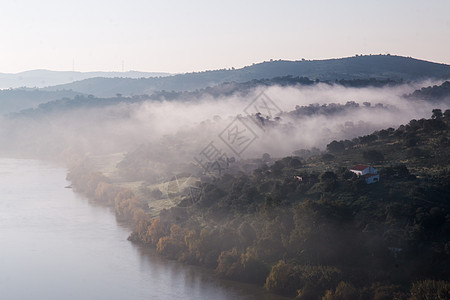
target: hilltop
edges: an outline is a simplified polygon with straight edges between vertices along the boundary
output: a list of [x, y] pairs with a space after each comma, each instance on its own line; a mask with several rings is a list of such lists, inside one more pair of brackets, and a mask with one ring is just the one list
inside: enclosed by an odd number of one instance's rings
[[189, 73], [157, 78], [94, 78], [46, 88], [46, 90], [61, 90], [66, 89], [102, 97], [110, 97], [117, 94], [128, 95], [135, 95], [150, 94], [156, 91], [190, 91], [208, 87], [227, 82], [246, 82], [256, 79], [263, 79], [288, 76], [301, 77], [307, 77], [313, 80], [318, 79], [322, 81], [327, 81], [361, 79], [386, 79], [410, 81], [416, 81], [430, 78], [443, 79], [450, 77], [450, 66], [407, 57], [388, 55], [367, 55], [335, 59], [287, 61], [281, 60], [258, 63], [238, 69], [226, 69]]

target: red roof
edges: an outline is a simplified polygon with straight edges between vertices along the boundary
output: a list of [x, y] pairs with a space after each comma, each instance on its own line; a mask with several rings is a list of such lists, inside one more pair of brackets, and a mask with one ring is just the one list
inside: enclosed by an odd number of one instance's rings
[[352, 168], [351, 169], [351, 170], [362, 171], [369, 167], [370, 166], [366, 165], [359, 164], [357, 165]]

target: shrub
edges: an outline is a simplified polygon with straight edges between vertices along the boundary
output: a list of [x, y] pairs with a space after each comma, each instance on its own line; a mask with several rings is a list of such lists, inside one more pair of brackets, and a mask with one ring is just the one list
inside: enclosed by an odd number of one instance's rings
[[343, 281], [341, 281], [336, 288], [334, 292], [331, 290], [327, 290], [326, 294], [322, 297], [322, 300], [358, 300], [359, 298], [359, 293], [357, 289], [351, 284]]
[[414, 282], [410, 290], [411, 297], [410, 300], [446, 300], [450, 299], [450, 282], [446, 281], [425, 280], [423, 281]]
[[274, 292], [286, 295], [291, 296], [295, 295], [296, 290], [300, 287], [300, 278], [296, 272], [293, 265], [287, 264], [280, 260], [277, 264], [273, 266], [270, 272], [268, 277], [266, 278], [265, 287], [268, 291]]

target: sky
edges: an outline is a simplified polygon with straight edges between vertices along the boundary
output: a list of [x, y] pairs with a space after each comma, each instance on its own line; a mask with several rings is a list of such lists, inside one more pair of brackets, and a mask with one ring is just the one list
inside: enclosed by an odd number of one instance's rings
[[179, 73], [236, 67], [237, 68], [272, 59], [277, 60], [322, 59], [353, 56], [357, 54], [371, 54], [388, 53], [450, 64], [450, 0], [422, 0], [372, 1], [360, 0], [326, 1], [280, 0], [276, 1], [198, 0], [189, 1], [113, 0], [2, 0], [0, 12], [0, 73], [14, 73], [35, 69], [90, 71], [108, 71], [137, 70], [141, 71]]

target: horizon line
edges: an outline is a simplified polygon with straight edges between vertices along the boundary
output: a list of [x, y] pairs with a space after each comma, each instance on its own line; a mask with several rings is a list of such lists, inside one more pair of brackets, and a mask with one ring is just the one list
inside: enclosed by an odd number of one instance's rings
[[347, 59], [359, 57], [383, 56], [400, 57], [413, 59], [427, 62], [432, 63], [444, 65], [450, 65], [446, 63], [423, 59], [410, 56], [387, 53], [379, 53], [377, 54], [356, 54], [352, 56], [335, 57], [327, 58], [323, 58], [309, 59], [301, 58], [292, 60], [288, 59], [272, 59], [256, 62], [239, 67], [218, 68], [214, 69], [206, 69], [199, 71], [175, 72], [157, 71], [130, 70], [122, 71], [116, 71], [94, 70], [87, 71], [73, 70], [63, 70], [40, 68], [32, 69], [28, 69], [23, 71], [17, 72], [0, 72], [1, 75], [16, 75], [29, 72], [41, 71], [56, 72], [79, 73], [128, 73], [132, 72], [145, 73], [155, 73], [166, 74], [169, 76], [185, 74], [197, 73], [214, 71], [227, 70], [237, 70], [263, 63], [283, 61], [284, 62], [321, 61], [332, 60]]

